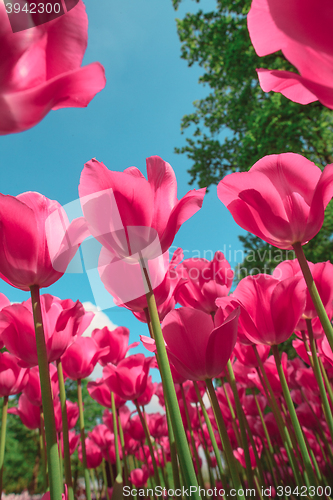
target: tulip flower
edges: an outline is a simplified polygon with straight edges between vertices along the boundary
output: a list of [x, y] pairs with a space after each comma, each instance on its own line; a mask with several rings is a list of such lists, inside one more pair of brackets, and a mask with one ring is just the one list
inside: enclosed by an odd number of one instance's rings
[[116, 365], [123, 359], [124, 359], [129, 349], [136, 347], [139, 343], [135, 343], [128, 345], [130, 331], [126, 328], [121, 326], [114, 329], [115, 330], [109, 330], [106, 326], [102, 329], [96, 329], [93, 331], [91, 336], [100, 348], [109, 347], [109, 352], [99, 358], [99, 363], [104, 367], [108, 362]]
[[231, 213], [237, 224], [269, 243], [281, 249], [292, 249], [295, 243], [305, 244], [319, 232], [324, 220], [324, 211], [333, 194], [333, 165], [327, 165], [323, 172], [311, 162], [302, 156], [294, 153], [283, 154], [266, 156], [254, 164], [248, 172], [230, 174], [220, 181], [217, 190], [218, 197]]
[[65, 272], [69, 263], [75, 255], [79, 245], [88, 234], [83, 217], [74, 219], [70, 224], [65, 211], [57, 201], [53, 201], [36, 192], [26, 192], [15, 197], [7, 195], [0, 194], [0, 215], [2, 223], [0, 253], [0, 277], [9, 284], [24, 291], [29, 291], [32, 286], [47, 287], [57, 281]]
[[217, 297], [227, 296], [231, 288], [234, 274], [229, 263], [225, 258], [223, 252], [216, 252], [213, 260], [209, 261], [206, 259], [186, 259], [179, 265], [177, 270], [178, 274], [181, 278], [175, 292], [176, 301], [184, 307], [190, 307], [201, 310], [207, 313], [215, 312], [217, 308], [215, 301]]
[[5, 353], [0, 353], [0, 397], [6, 397], [20, 393], [24, 388], [28, 381], [28, 376], [29, 370], [20, 367], [18, 363], [19, 359], [15, 356], [7, 352], [3, 352]]
[[100, 424], [95, 426], [91, 432], [89, 432], [88, 437], [95, 442], [95, 443], [101, 450], [105, 449], [112, 444], [113, 440], [113, 432], [104, 424]]
[[[75, 304], [72, 300], [63, 300], [48, 294], [40, 296], [44, 327], [44, 331], [46, 343], [47, 357], [49, 363], [58, 360], [63, 354], [70, 344], [74, 342], [75, 338], [83, 333], [92, 320], [93, 313], [85, 311], [82, 305], [78, 300]], [[33, 315], [31, 304], [31, 299], [20, 304], [13, 304], [2, 309], [0, 313], [0, 327], [1, 337], [8, 350], [17, 356], [28, 366], [34, 366], [38, 364]]]
[[106, 366], [103, 371], [103, 377], [111, 391], [126, 400], [135, 400], [144, 393], [147, 385], [149, 371], [153, 358], [147, 358], [142, 354], [138, 354], [129, 356], [120, 362], [117, 366], [109, 365]]
[[152, 397], [155, 393], [155, 391], [157, 383], [153, 383], [152, 381], [152, 377], [150, 375], [147, 380], [147, 385], [145, 390], [143, 394], [137, 398], [137, 402], [140, 406], [144, 406], [148, 405], [152, 398]]
[[18, 407], [10, 408], [8, 412], [19, 416], [22, 422], [27, 428], [32, 429], [40, 429], [40, 408], [35, 405], [31, 404], [26, 395], [22, 394], [19, 399], [18, 403]]
[[[80, 435], [76, 434], [75, 430], [71, 430], [68, 432], [69, 444], [69, 452], [71, 456], [75, 451], [78, 446], [80, 439]], [[61, 432], [60, 439], [60, 443], [62, 454], [63, 459], [64, 457], [64, 450], [63, 439], [63, 435]]]
[[[94, 399], [99, 404], [107, 408], [111, 408], [111, 392], [109, 387], [106, 382], [106, 378], [100, 378], [93, 382], [88, 382], [87, 387], [88, 392], [92, 399]], [[114, 396], [115, 400], [116, 408], [119, 408], [126, 403], [126, 400], [121, 398], [115, 392]]]
[[141, 469], [137, 468], [132, 470], [129, 477], [133, 485], [137, 488], [141, 488], [145, 486], [150, 475], [148, 469], [144, 465]]
[[[322, 302], [330, 318], [333, 316], [333, 265], [328, 261], [314, 264], [308, 261], [308, 264]], [[294, 276], [303, 276], [298, 260], [297, 259], [289, 261], [285, 261], [278, 265], [273, 272], [273, 276], [279, 279], [283, 279]], [[307, 330], [307, 329], [304, 319], [312, 319], [318, 316], [317, 312], [310, 295], [309, 291], [307, 289], [306, 296], [306, 306], [302, 316], [303, 319], [300, 322], [297, 328], [300, 330]], [[325, 335], [319, 322], [316, 326], [316, 331], [318, 331], [318, 337]], [[304, 281], [304, 287], [306, 286]]]
[[168, 432], [166, 416], [165, 414], [163, 415], [159, 413], [150, 413], [149, 416], [148, 424], [150, 435], [154, 437], [156, 439], [160, 439], [160, 438], [168, 435]]
[[166, 252], [169, 248], [182, 224], [201, 208], [206, 189], [193, 190], [187, 193], [181, 200], [177, 200], [177, 184], [174, 172], [170, 165], [157, 156], [147, 157], [147, 169], [148, 181], [137, 168], [131, 167], [122, 172], [109, 171], [104, 164], [94, 159], [86, 164], [80, 178], [79, 192], [83, 213], [88, 223], [92, 235], [105, 247], [120, 258], [125, 258], [140, 253], [148, 260]]
[[93, 338], [87, 337], [80, 337], [68, 348], [62, 358], [62, 362], [64, 370], [70, 379], [75, 380], [86, 378], [92, 373], [97, 362], [100, 356], [109, 353], [109, 347], [101, 348], [96, 343]]
[[[244, 345], [237, 341], [234, 348], [234, 352], [239, 362], [248, 367], [258, 367], [258, 362], [255, 354], [252, 345]], [[257, 347], [257, 351], [262, 362], [265, 362], [268, 356], [270, 350], [270, 346], [258, 344]]]
[[[17, 33], [13, 33], [6, 11], [5, 4], [0, 1], [0, 24], [2, 28], [0, 35], [0, 44], [3, 49], [3, 53], [0, 64], [0, 72], [2, 76], [0, 88], [0, 135], [24, 131], [32, 127], [44, 118], [49, 111], [69, 107], [86, 107], [92, 99], [105, 85], [104, 68], [97, 62], [81, 67], [82, 60], [87, 46], [87, 36], [88, 22], [84, 4], [81, 0], [72, 10], [54, 20], [35, 27], [28, 25], [26, 30]], [[30, 17], [21, 10], [21, 14], [12, 14], [11, 20], [17, 18], [21, 21]]]
[[275, 345], [285, 341], [291, 336], [304, 310], [305, 304], [305, 290], [304, 285], [299, 277], [290, 278], [280, 281], [269, 275], [261, 274], [254, 276], [249, 276], [241, 280], [232, 296], [236, 304], [241, 306], [241, 312], [239, 321], [250, 341], [256, 344]]
[[[67, 400], [66, 403], [67, 417], [68, 425], [68, 429], [74, 428], [76, 424], [79, 417], [79, 409], [78, 404]], [[62, 416], [60, 400], [58, 398], [54, 400], [55, 420], [57, 433], [60, 433], [62, 430]]]
[[[130, 419], [129, 423], [128, 432], [132, 438], [138, 441], [143, 442], [145, 441], [146, 437], [145, 431], [142, 425], [139, 415], [135, 415]], [[145, 414], [146, 422], [147, 420], [147, 425], [149, 425], [149, 418], [148, 414]]]
[[181, 375], [191, 380], [203, 380], [218, 376], [224, 368], [231, 355], [233, 349], [237, 338], [237, 324], [239, 311], [233, 311], [223, 323], [214, 327], [214, 323], [211, 316], [201, 311], [189, 308], [179, 308], [169, 313], [164, 320], [162, 324], [162, 329], [167, 348], [169, 359]]
[[[32, 404], [41, 407], [42, 405], [42, 398], [40, 380], [39, 369], [37, 365], [29, 370], [28, 380], [23, 392], [27, 397]], [[50, 376], [53, 398], [57, 396], [59, 392], [59, 386], [58, 381], [57, 368], [52, 364], [49, 365]]]
[[281, 71], [262, 69], [257, 69], [261, 87], [265, 92], [272, 91], [279, 92], [292, 101], [302, 104], [307, 104], [318, 100], [328, 108], [333, 109], [333, 83], [332, 79], [333, 61], [333, 39], [331, 31], [333, 16], [330, 0], [324, 0], [320, 3], [320, 7], [310, 0], [253, 0], [248, 17], [248, 28], [252, 43], [259, 56], [264, 56], [280, 50], [289, 62], [295, 66], [299, 74], [287, 71]]
[[[92, 439], [88, 438], [85, 440], [86, 454], [86, 461], [88, 469], [94, 469], [100, 465], [102, 463], [103, 457], [100, 449], [95, 443]], [[83, 462], [82, 451], [82, 447], [80, 444], [78, 451], [78, 455], [81, 462]]]
[[[127, 429], [129, 420], [131, 413], [129, 409], [126, 405], [119, 407], [118, 411], [119, 413], [120, 423], [123, 430], [124, 431], [128, 430]], [[103, 421], [106, 426], [113, 432], [113, 416], [111, 411], [107, 410], [106, 408], [103, 414]], [[115, 395], [115, 396], [117, 400], [117, 395]]]

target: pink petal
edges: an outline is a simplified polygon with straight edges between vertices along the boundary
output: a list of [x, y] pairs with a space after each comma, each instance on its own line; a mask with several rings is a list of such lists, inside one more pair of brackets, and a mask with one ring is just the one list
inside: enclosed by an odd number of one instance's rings
[[[271, 70], [260, 68], [257, 71], [261, 88], [265, 92], [273, 91], [282, 93], [282, 95], [295, 102], [305, 105], [315, 101], [319, 99], [319, 95], [309, 90], [310, 83], [299, 75], [288, 71]], [[332, 99], [333, 101], [333, 94]]]

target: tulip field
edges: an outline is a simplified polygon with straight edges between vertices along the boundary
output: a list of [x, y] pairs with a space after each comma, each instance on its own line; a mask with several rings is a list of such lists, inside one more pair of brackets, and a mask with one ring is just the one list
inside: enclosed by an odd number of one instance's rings
[[[180, 197], [178, 172], [157, 153], [146, 157], [146, 172], [126, 164], [120, 171], [94, 157], [81, 165], [76, 210], [33, 190], [48, 168], [37, 169], [44, 145], [35, 143], [25, 156], [33, 162], [25, 193], [0, 195], [0, 383], [1, 410], [0, 445], [0, 490], [1, 500], [100, 500], [178, 498], [244, 499], [333, 499], [333, 263], [308, 261], [306, 245], [325, 229], [327, 208], [333, 196], [333, 162], [318, 166], [300, 151], [271, 152], [241, 171], [235, 166], [218, 182], [215, 201], [232, 216], [235, 231], [245, 230], [281, 251], [290, 251], [294, 258], [278, 263], [271, 274], [255, 272], [238, 279], [226, 254], [216, 247], [211, 258], [187, 256], [189, 250], [174, 246], [178, 236], [201, 211], [207, 195], [206, 187], [193, 188]], [[88, 40], [88, 1], [66, 0], [37, 3], [0, 0], [0, 135], [13, 137], [13, 155], [34, 128], [40, 135], [52, 109], [59, 118], [66, 108], [88, 108], [105, 95], [108, 100], [117, 87], [110, 74], [108, 87], [101, 62], [82, 63]], [[287, 65], [296, 67], [296, 72], [261, 66], [254, 75], [265, 93], [272, 92], [303, 106], [313, 105], [333, 110], [333, 11], [330, 0], [322, 0], [319, 11], [312, 0], [253, 0], [246, 21], [252, 48], [260, 58], [281, 51]], [[140, 332], [133, 338], [127, 325], [91, 327], [103, 307], [96, 301], [94, 312], [85, 306], [81, 289], [71, 290], [77, 259], [86, 244], [98, 245], [95, 283], [112, 302], [111, 318], [126, 310]], [[78, 139], [83, 148], [93, 137], [100, 118], [80, 118], [84, 110], [67, 110], [89, 125], [89, 134]], [[52, 154], [69, 172], [71, 163], [56, 142]], [[61, 298], [53, 294], [54, 287], [66, 280]], [[12, 299], [11, 287], [23, 293], [25, 300]], [[223, 219], [213, 230], [222, 238]], [[5, 177], [15, 176], [15, 166], [6, 169]], [[53, 136], [63, 138], [59, 122]], [[56, 183], [57, 169], [46, 180]], [[88, 259], [84, 260], [86, 273], [91, 278]], [[201, 226], [194, 237], [204, 238]], [[108, 121], [114, 119], [108, 102]]]

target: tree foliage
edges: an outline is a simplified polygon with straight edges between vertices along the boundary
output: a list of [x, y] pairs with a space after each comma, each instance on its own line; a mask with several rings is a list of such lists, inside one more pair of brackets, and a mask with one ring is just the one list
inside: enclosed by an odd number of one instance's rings
[[[263, 156], [291, 151], [303, 155], [321, 167], [333, 162], [333, 113], [317, 102], [305, 106], [292, 102], [278, 93], [264, 93], [259, 86], [256, 69], [262, 67], [272, 69], [295, 70], [280, 52], [261, 58], [256, 55], [248, 34], [246, 17], [252, 0], [216, 0], [216, 9], [210, 12], [187, 13], [183, 19], [177, 19], [177, 27], [181, 45], [181, 56], [191, 66], [197, 62], [204, 70], [199, 82], [210, 87], [211, 91], [207, 97], [194, 102], [194, 111], [183, 117], [181, 124], [182, 133], [188, 132], [185, 147], [176, 148], [177, 153], [186, 155], [192, 161], [190, 185], [196, 182], [202, 187], [218, 183], [225, 175], [234, 171], [246, 171]], [[252, 235], [240, 238], [248, 254], [245, 261], [238, 267], [244, 269], [238, 273], [239, 279], [256, 268], [258, 272], [269, 272], [285, 257], [280, 254], [280, 259], [275, 249]], [[318, 261], [330, 259], [331, 236], [333, 232], [333, 206], [328, 206], [324, 230], [306, 246], [308, 260]], [[173, 4], [176, 10], [182, 0], [173, 0]]]

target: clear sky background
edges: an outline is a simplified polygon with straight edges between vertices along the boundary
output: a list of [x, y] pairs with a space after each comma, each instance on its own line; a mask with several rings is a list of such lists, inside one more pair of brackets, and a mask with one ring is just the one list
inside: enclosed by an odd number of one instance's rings
[[[85, 0], [89, 21], [89, 39], [84, 64], [99, 60], [105, 66], [107, 82], [105, 89], [96, 96], [86, 109], [66, 109], [52, 112], [34, 128], [23, 133], [0, 137], [0, 193], [14, 195], [27, 191], [37, 191], [65, 205], [78, 198], [78, 184], [84, 163], [95, 157], [111, 170], [121, 171], [130, 166], [137, 166], [145, 175], [145, 157], [158, 155], [171, 164], [176, 173], [178, 184], [178, 198], [197, 186], [188, 186], [190, 176], [187, 172], [192, 163], [183, 155], [174, 155], [174, 147], [184, 145], [185, 139], [180, 132], [180, 122], [183, 115], [193, 112], [192, 102], [208, 94], [210, 88], [198, 84], [198, 79], [204, 70], [198, 67], [188, 67], [186, 62], [180, 58], [180, 43], [177, 35], [175, 17], [181, 18], [189, 11], [214, 9], [214, 0], [202, 0], [199, 5], [190, 0], [184, 0], [176, 13], [169, 0]], [[233, 268], [235, 264], [234, 252], [243, 248], [236, 236], [246, 233], [236, 225], [228, 211], [216, 197], [216, 186], [212, 186], [204, 201], [202, 209], [181, 227], [173, 245], [183, 247], [187, 257], [211, 257], [217, 249], [224, 252]], [[66, 274], [61, 280], [42, 292], [60, 297], [94, 303], [94, 297], [86, 274]], [[138, 341], [140, 334], [148, 334], [146, 325], [138, 322], [131, 313], [123, 308], [114, 307], [104, 311], [113, 323], [129, 327], [131, 333], [130, 342]], [[0, 292], [5, 293], [11, 301], [20, 302], [29, 298], [29, 294], [0, 282]], [[141, 347], [132, 352], [147, 352]], [[241, 261], [239, 251], [237, 262]]]

